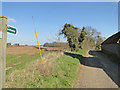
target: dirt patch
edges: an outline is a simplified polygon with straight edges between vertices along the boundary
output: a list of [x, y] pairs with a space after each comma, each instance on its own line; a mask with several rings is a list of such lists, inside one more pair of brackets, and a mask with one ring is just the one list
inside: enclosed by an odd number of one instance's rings
[[19, 46], [16, 46], [12, 47], [7, 47], [7, 54], [11, 54], [15, 55], [20, 54], [26, 54], [31, 55], [38, 52], [40, 51], [38, 49], [34, 47], [29, 47], [27, 46], [23, 47], [25, 46], [21, 46], [17, 47]]
[[[39, 53], [39, 48], [38, 47], [30, 46], [11, 46], [7, 47], [7, 54], [14, 54], [12, 55], [24, 54], [33, 55], [31, 54]], [[60, 48], [56, 47], [41, 47], [41, 50], [42, 52], [47, 51], [61, 51], [65, 49], [65, 48], [58, 47]]]
[[66, 74], [62, 72], [58, 72], [59, 75], [64, 78], [64, 77], [68, 76]]
[[8, 69], [14, 68], [12, 67], [22, 63], [20, 62], [16, 63], [15, 63], [8, 67], [7, 66], [5, 70], [10, 70]]
[[6, 67], [5, 71], [6, 70], [8, 70], [12, 68], [13, 67]]
[[21, 63], [22, 62], [18, 62], [18, 63], [11, 64], [14, 66], [15, 66]]
[[[62, 47], [41, 47], [41, 50], [46, 51], [64, 51], [62, 50], [70, 51], [70, 48]], [[37, 46], [36, 48], [38, 48]]]
[[17, 57], [13, 59], [17, 59], [21, 57], [22, 56], [17, 56]]

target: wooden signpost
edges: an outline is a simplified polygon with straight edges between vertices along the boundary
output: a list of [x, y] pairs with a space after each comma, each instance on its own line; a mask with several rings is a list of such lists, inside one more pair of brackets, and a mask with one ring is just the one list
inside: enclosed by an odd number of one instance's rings
[[5, 84], [5, 79], [6, 71], [5, 73], [6, 63], [6, 51], [7, 37], [7, 32], [12, 34], [16, 34], [16, 28], [12, 26], [7, 26], [7, 17], [3, 16], [0, 16], [0, 90], [6, 86], [4, 86]]
[[0, 89], [4, 88], [5, 82], [5, 75], [6, 73], [5, 74], [6, 60], [6, 49], [7, 35], [7, 17], [3, 16], [0, 16]]

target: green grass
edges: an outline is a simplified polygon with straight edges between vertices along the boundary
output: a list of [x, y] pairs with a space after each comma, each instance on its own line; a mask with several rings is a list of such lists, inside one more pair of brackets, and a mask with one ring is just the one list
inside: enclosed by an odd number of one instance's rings
[[[8, 70], [6, 73], [6, 75], [10, 75], [8, 74], [15, 70], [18, 70], [26, 68], [29, 63], [31, 63], [31, 61], [33, 61], [37, 59], [39, 55], [40, 54], [29, 55], [24, 54], [20, 55], [22, 57], [16, 58], [18, 56], [16, 55], [11, 56], [13, 55], [7, 55], [6, 66], [9, 67], [7, 66], [12, 66], [12, 64], [16, 63], [21, 62], [21, 63], [17, 65], [12, 67], [12, 69]], [[15, 56], [15, 58], [12, 57]]]
[[32, 81], [31, 83], [31, 81], [26, 83], [25, 88], [29, 88], [33, 87], [33, 88], [37, 87], [46, 88], [72, 88], [74, 83], [76, 79], [78, 68], [80, 64], [79, 60], [76, 58], [72, 58], [72, 57], [67, 55], [63, 55], [63, 56], [57, 59], [56, 62], [57, 65], [55, 66], [57, 66], [55, 72], [52, 74], [46, 77], [37, 75], [37, 74], [33, 77], [35, 77], [34, 80], [36, 81]]
[[[35, 71], [32, 66], [32, 62], [34, 62], [34, 64], [39, 57], [39, 53], [31, 55], [21, 54], [23, 55], [7, 55], [7, 66], [9, 66], [14, 63], [21, 61], [21, 64], [15, 66], [11, 69], [6, 72], [7, 74], [6, 82], [8, 86], [9, 87], [13, 87], [13, 88], [22, 86], [24, 86], [20, 88], [72, 88], [76, 79], [78, 71], [79, 66], [80, 64], [79, 59], [83, 56], [86, 54], [84, 53], [88, 50], [81, 50], [78, 52], [69, 52], [69, 54], [64, 54], [60, 57], [55, 60], [55, 61], [51, 64], [55, 66], [54, 69], [55, 69], [53, 73], [47, 76], [44, 76], [39, 73], [38, 72], [35, 68]], [[44, 56], [52, 52], [44, 52], [43, 55]], [[80, 58], [76, 58], [71, 55], [79, 55]], [[15, 58], [19, 56], [22, 56], [18, 58]], [[27, 71], [28, 69], [28, 72], [23, 72], [26, 71]], [[11, 85], [11, 81], [13, 81], [12, 83]], [[58, 53], [57, 51], [56, 53]]]
[[[21, 70], [27, 68], [31, 62], [36, 61], [38, 59], [40, 59], [39, 53], [35, 53], [37, 54], [29, 55], [25, 54], [17, 55], [12, 55], [8, 54], [6, 57], [6, 67], [10, 67], [13, 66], [12, 69], [7, 70], [6, 75], [9, 75], [12, 71], [17, 70]], [[43, 55], [43, 56], [48, 54], [50, 52], [45, 52], [41, 54]], [[15, 66], [12, 65], [19, 62], [21, 62], [21, 63]], [[18, 57], [19, 56], [21, 57]]]
[[85, 55], [88, 50], [89, 49], [81, 49], [77, 52], [72, 52], [70, 53], [78, 54], [84, 56], [85, 56]]

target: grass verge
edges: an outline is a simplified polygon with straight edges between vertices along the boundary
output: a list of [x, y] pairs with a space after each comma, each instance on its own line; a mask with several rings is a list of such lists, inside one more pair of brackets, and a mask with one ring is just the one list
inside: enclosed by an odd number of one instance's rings
[[[14, 68], [7, 70], [6, 87], [9, 88], [72, 88], [75, 82], [77, 76], [78, 70], [80, 64], [79, 59], [82, 59], [80, 58], [75, 58], [70, 55], [66, 54], [65, 54], [62, 52], [45, 52], [43, 55], [44, 62], [45, 62], [43, 66], [39, 58], [39, 54], [29, 55], [20, 55], [22, 56], [18, 58], [17, 57], [19, 56], [7, 56], [7, 59], [11, 59], [7, 63], [8, 66], [19, 61], [23, 62], [22, 63], [18, 65], [14, 66]], [[82, 50], [78, 52], [68, 52], [75, 55], [77, 55], [79, 54], [81, 56], [85, 54], [86, 50]], [[15, 62], [15, 58], [17, 58], [17, 60]]]

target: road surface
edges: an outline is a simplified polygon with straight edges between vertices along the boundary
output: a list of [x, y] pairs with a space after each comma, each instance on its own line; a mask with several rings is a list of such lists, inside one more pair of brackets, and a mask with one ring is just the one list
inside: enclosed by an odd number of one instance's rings
[[95, 51], [88, 51], [87, 53], [84, 61], [80, 61], [81, 65], [82, 63], [82, 68], [84, 69], [83, 74], [81, 78], [82, 78], [80, 84], [80, 88], [116, 88], [120, 87], [120, 82], [118, 70], [119, 70], [118, 67], [118, 65], [112, 62], [106, 57], [102, 56], [102, 55]]

